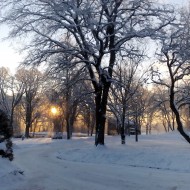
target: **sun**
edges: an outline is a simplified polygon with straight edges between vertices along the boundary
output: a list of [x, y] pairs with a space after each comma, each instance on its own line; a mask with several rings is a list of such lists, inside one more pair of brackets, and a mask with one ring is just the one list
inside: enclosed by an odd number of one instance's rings
[[53, 107], [51, 109], [51, 113], [55, 115], [55, 114], [59, 113], [58, 112], [57, 108]]

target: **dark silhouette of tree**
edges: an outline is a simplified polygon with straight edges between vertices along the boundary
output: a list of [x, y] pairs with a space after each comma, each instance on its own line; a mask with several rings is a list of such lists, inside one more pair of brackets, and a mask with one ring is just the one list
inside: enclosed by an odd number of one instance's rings
[[7, 158], [11, 161], [12, 161], [14, 156], [13, 157], [12, 143], [11, 139], [13, 130], [12, 131], [12, 127], [10, 125], [10, 120], [9, 120], [7, 115], [4, 111], [0, 110], [0, 143], [5, 143], [5, 149], [0, 149], [0, 156]]
[[160, 53], [158, 53], [160, 64], [164, 65], [169, 77], [169, 80], [166, 80], [162, 74], [161, 76], [159, 69], [153, 69], [153, 81], [158, 84], [164, 86], [168, 89], [169, 95], [169, 99], [170, 107], [174, 114], [178, 130], [182, 136], [186, 139], [186, 141], [190, 143], [190, 139], [189, 134], [185, 132], [183, 123], [182, 119], [182, 115], [180, 112], [180, 107], [186, 105], [190, 104], [188, 90], [183, 88], [186, 81], [190, 74], [190, 28], [190, 11], [185, 9], [180, 11], [178, 15], [179, 19], [171, 26], [167, 28], [167, 31], [163, 29], [163, 34], [162, 38], [159, 38], [160, 42], [161, 50], [160, 48]]

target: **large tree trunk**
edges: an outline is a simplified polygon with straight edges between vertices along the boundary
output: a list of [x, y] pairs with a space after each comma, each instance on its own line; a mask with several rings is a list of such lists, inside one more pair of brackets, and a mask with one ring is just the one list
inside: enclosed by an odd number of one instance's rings
[[175, 115], [177, 126], [177, 128], [180, 133], [186, 140], [186, 141], [190, 143], [190, 138], [185, 132], [183, 128], [183, 125], [180, 118], [180, 115], [173, 102], [171, 100], [170, 102], [170, 106]]
[[74, 103], [72, 107], [68, 105], [67, 104], [66, 117], [66, 124], [67, 134], [67, 138], [68, 140], [72, 138], [72, 136], [73, 128], [76, 116], [77, 108], [78, 103], [76, 103], [78, 102]]
[[106, 85], [105, 83], [103, 88], [99, 88], [99, 90], [100, 91], [96, 92], [95, 104], [96, 102], [96, 128], [95, 143], [96, 147], [98, 144], [103, 145], [104, 145], [104, 135], [105, 131], [106, 117], [106, 111], [108, 95], [110, 84], [107, 83]]
[[10, 125], [13, 129], [13, 125], [14, 113], [14, 107], [12, 106], [10, 120]]
[[186, 140], [186, 141], [190, 143], [190, 138], [185, 132], [183, 128], [183, 126], [180, 116], [179, 112], [176, 107], [175, 105], [174, 94], [175, 96], [174, 91], [174, 80], [172, 80], [172, 82], [170, 90], [170, 106], [172, 110], [175, 115], [176, 122], [177, 124], [177, 128], [180, 133]]
[[29, 104], [27, 104], [26, 111], [26, 123], [25, 136], [26, 138], [30, 137], [30, 130], [31, 126], [32, 114], [31, 105]]

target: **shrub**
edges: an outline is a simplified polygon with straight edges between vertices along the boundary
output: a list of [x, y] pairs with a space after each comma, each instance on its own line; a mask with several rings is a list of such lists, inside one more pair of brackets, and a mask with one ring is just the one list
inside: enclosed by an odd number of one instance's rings
[[0, 156], [7, 158], [11, 161], [12, 161], [14, 157], [13, 155], [12, 144], [13, 146], [11, 139], [13, 133], [12, 128], [10, 125], [10, 123], [7, 115], [4, 111], [0, 110], [0, 143], [4, 144], [6, 145], [2, 147], [4, 148], [0, 148]]

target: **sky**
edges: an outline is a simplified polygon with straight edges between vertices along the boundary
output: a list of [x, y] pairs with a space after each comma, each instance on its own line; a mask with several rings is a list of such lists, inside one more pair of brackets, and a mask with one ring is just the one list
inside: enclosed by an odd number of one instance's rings
[[[9, 41], [2, 41], [3, 38], [8, 34], [8, 30], [6, 26], [0, 26], [0, 67], [2, 66], [10, 68], [10, 71], [14, 73], [16, 68], [17, 68], [19, 64], [22, 60], [23, 58], [23, 56], [18, 53], [18, 51], [16, 43], [13, 43]], [[165, 3], [171, 3], [180, 5], [184, 5], [186, 3], [190, 1], [188, 0], [159, 0]]]
[[6, 40], [4, 39], [8, 33], [8, 31], [7, 27], [3, 26], [0, 26], [0, 67], [5, 66], [3, 67], [7, 67], [11, 70], [10, 71], [14, 73], [15, 71], [22, 59], [22, 56], [19, 54], [17, 49], [16, 48], [16, 44], [13, 44], [10, 40]]

